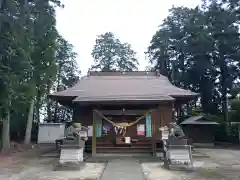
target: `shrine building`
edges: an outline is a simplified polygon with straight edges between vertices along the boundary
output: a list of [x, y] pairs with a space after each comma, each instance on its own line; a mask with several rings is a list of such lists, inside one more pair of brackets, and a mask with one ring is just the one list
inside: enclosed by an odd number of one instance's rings
[[176, 87], [171, 84], [167, 77], [155, 72], [135, 71], [137, 72], [89, 72], [87, 76], [82, 77], [76, 85], [69, 89], [51, 94], [50, 97], [63, 105], [73, 108], [73, 122], [79, 122], [84, 126], [88, 127], [88, 139], [86, 143], [86, 150], [95, 155], [99, 153], [153, 153], [154, 149], [152, 143], [153, 137], [159, 130], [159, 128], [168, 124], [174, 120], [174, 111], [178, 112], [181, 106], [196, 98], [199, 94]]

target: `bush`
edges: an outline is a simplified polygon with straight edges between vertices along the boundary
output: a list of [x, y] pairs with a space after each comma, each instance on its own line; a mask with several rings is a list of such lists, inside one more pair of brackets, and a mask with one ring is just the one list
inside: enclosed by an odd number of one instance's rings
[[220, 124], [222, 125], [217, 126], [215, 132], [215, 141], [220, 142], [226, 142], [236, 144], [240, 143], [239, 142], [238, 131], [238, 127], [235, 125], [233, 125], [228, 128], [228, 132], [226, 132], [226, 125], [224, 124]]

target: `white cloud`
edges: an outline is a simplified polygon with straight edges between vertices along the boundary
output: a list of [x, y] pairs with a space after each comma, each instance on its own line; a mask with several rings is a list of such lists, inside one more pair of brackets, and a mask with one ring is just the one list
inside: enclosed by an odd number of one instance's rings
[[91, 51], [95, 42], [96, 36], [109, 31], [113, 32], [122, 42], [127, 42], [131, 44], [133, 49], [136, 51], [140, 64], [139, 70], [144, 70], [148, 62], [145, 57], [144, 51], [145, 52], [153, 35], [156, 31], [164, 18], [168, 15], [168, 10], [174, 5], [192, 7], [200, 3], [201, 0], [169, 0], [165, 1], [155, 0], [101, 0], [64, 0], [65, 8], [57, 10], [57, 27], [61, 35], [74, 45], [76, 51], [79, 55], [77, 60], [82, 71], [85, 74], [92, 63]]

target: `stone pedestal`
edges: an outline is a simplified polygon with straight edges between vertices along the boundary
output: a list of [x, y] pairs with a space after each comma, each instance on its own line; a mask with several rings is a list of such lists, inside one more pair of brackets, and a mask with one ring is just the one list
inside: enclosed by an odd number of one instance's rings
[[62, 147], [60, 157], [59, 163], [61, 164], [70, 163], [78, 164], [82, 162], [83, 162], [83, 156], [84, 148], [66, 148]]
[[61, 150], [59, 162], [60, 164], [71, 163], [78, 164], [82, 162], [83, 162], [84, 156], [83, 157], [85, 145], [85, 141], [83, 140], [79, 137], [75, 138], [77, 139], [73, 139], [71, 140], [67, 139], [63, 141], [63, 145], [61, 145]]
[[78, 165], [82, 163], [84, 159], [84, 155], [85, 142], [87, 139], [87, 131], [86, 133], [87, 128], [83, 127], [82, 127], [80, 123], [73, 123], [73, 125], [68, 128], [67, 131], [67, 136], [63, 141], [61, 147], [60, 157], [59, 162], [60, 165], [68, 164], [72, 164]]

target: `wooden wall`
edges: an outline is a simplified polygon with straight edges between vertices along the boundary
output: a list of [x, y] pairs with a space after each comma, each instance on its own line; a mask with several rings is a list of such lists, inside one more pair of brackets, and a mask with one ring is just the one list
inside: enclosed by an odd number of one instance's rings
[[[126, 152], [131, 153], [154, 153], [153, 142], [152, 140], [155, 134], [161, 126], [167, 125], [168, 123], [172, 121], [172, 102], [165, 103], [167, 102], [156, 105], [151, 105], [142, 107], [136, 106], [131, 108], [133, 110], [143, 110], [147, 112], [151, 109], [153, 110], [151, 116], [152, 128], [151, 126], [152, 132], [152, 137], [140, 136], [137, 135], [137, 125], [127, 128], [127, 136], [139, 140], [128, 148], [124, 147], [116, 147], [112, 141], [114, 137], [115, 133], [100, 137], [95, 138], [89, 137], [87, 143], [86, 141], [86, 146], [85, 150], [90, 153], [91, 152], [93, 156], [97, 153], [107, 153], [118, 152], [122, 153]], [[75, 106], [74, 108], [73, 121], [79, 122], [84, 126], [92, 126], [95, 121], [93, 121], [93, 114], [97, 115], [93, 111], [94, 107], [89, 107], [91, 106], [85, 107]], [[132, 115], [125, 119], [134, 121], [137, 118]], [[145, 118], [138, 123], [145, 124]], [[125, 108], [130, 109], [130, 107], [119, 107], [115, 109]], [[107, 109], [108, 111], [108, 107], [101, 108], [99, 107], [95, 109]], [[103, 124], [108, 123], [103, 120]], [[113, 106], [109, 107], [109, 108], [113, 108], [114, 104]], [[93, 137], [95, 137], [94, 134], [93, 132]], [[140, 116], [142, 115], [137, 115]]]
[[192, 142], [195, 143], [213, 143], [214, 141], [214, 137], [215, 125], [211, 125], [197, 124], [195, 125], [182, 125], [183, 130], [185, 134], [187, 137], [191, 137]]
[[93, 113], [91, 108], [87, 107], [85, 107], [75, 106], [73, 112], [73, 120], [74, 122], [78, 122], [82, 124], [84, 126], [91, 126], [93, 123]]
[[170, 103], [166, 103], [168, 104], [163, 104], [158, 106], [155, 111], [152, 112], [152, 134], [155, 134], [158, 130], [161, 127], [167, 125], [171, 122], [173, 117], [172, 116], [172, 104]]
[[[155, 110], [151, 113], [152, 129], [152, 134], [156, 133], [161, 126], [164, 126], [171, 122], [173, 117], [172, 116], [172, 109], [173, 105], [172, 102], [167, 102], [169, 103], [162, 103], [154, 107], [151, 105], [149, 105], [149, 109], [146, 109], [147, 112], [150, 108]], [[79, 122], [84, 126], [89, 126], [93, 124], [93, 107], [87, 107], [75, 106], [74, 108], [73, 121], [78, 122]], [[145, 118], [144, 120], [141, 120], [141, 123], [144, 123]]]

